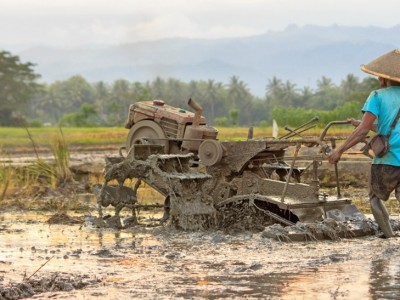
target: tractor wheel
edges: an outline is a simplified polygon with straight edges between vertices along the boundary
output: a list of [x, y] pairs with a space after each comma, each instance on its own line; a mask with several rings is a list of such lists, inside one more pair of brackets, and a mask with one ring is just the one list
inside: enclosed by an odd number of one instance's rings
[[126, 144], [126, 149], [128, 153], [132, 147], [136, 144], [147, 144], [164, 145], [164, 153], [169, 153], [169, 141], [166, 136], [161, 126], [155, 122], [150, 120], [142, 120], [133, 125], [130, 129], [127, 139]]

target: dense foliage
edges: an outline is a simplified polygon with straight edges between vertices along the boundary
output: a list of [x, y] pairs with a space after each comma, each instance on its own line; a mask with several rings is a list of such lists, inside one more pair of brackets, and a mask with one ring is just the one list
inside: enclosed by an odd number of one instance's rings
[[11, 125], [18, 125], [23, 121], [23, 117], [17, 113], [23, 111], [28, 103], [39, 89], [39, 85], [35, 82], [39, 75], [34, 73], [32, 63], [22, 63], [19, 58], [6, 51], [0, 51], [0, 126]]
[[[31, 71], [32, 64], [23, 65], [27, 69], [26, 90], [16, 86], [11, 88], [12, 96], [8, 96], [9, 101], [2, 100], [0, 104], [0, 113], [8, 110], [9, 114], [21, 114], [33, 124], [46, 124], [68, 126], [123, 126], [128, 113], [129, 105], [137, 101], [161, 99], [174, 106], [188, 108], [187, 102], [189, 98], [195, 99], [203, 108], [203, 112], [209, 123], [217, 125], [245, 126], [256, 125], [264, 126], [271, 123], [274, 118], [280, 125], [297, 125], [303, 123], [315, 115], [320, 116], [322, 126], [330, 121], [360, 116], [360, 108], [370, 92], [378, 87], [378, 81], [372, 77], [361, 80], [350, 73], [339, 85], [334, 85], [331, 79], [324, 77], [317, 81], [315, 90], [309, 87], [298, 88], [294, 83], [274, 77], [266, 81], [266, 92], [264, 97], [258, 97], [252, 94], [246, 84], [236, 76], [232, 76], [227, 84], [209, 79], [205, 80], [184, 82], [173, 78], [165, 79], [158, 77], [152, 81], [142, 82], [132, 82], [121, 79], [111, 83], [101, 82], [89, 83], [81, 76], [77, 75], [66, 80], [44, 85], [40, 91], [32, 83], [38, 76]], [[1, 125], [13, 125], [10, 119], [3, 118], [9, 122]], [[3, 65], [0, 65], [0, 80], [3, 73]]]

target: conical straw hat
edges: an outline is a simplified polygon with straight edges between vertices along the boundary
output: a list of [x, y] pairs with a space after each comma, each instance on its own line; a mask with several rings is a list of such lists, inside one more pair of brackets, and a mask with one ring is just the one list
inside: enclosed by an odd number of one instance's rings
[[380, 77], [388, 79], [395, 81], [400, 82], [400, 50], [396, 49], [379, 57], [365, 65], [361, 65], [361, 70], [367, 73]]

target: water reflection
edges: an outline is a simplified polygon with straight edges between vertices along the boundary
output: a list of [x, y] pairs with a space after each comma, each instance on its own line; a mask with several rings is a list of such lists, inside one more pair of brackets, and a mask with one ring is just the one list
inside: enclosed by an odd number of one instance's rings
[[370, 293], [371, 299], [400, 299], [400, 256], [396, 256], [383, 259], [375, 260], [371, 262], [370, 277]]
[[[205, 276], [198, 280], [197, 288], [186, 289], [185, 296], [189, 295], [214, 299], [224, 296], [241, 297], [283, 299], [385, 299], [400, 299], [400, 259], [398, 255], [390, 258], [371, 261], [349, 261], [341, 263], [303, 269], [299, 268], [296, 273], [276, 272], [264, 274], [251, 274], [247, 272], [243, 274], [234, 272], [225, 276]], [[186, 285], [190, 282], [179, 282], [178, 284]], [[188, 277], [187, 281], [192, 280]]]
[[92, 235], [97, 236], [98, 240], [98, 245], [99, 247], [103, 247], [107, 245], [113, 245], [117, 248], [121, 248], [121, 232], [110, 232], [110, 230], [109, 229], [105, 229], [99, 228]]
[[126, 248], [130, 248], [131, 245], [134, 245], [134, 241], [138, 238], [134, 234], [129, 232], [112, 230], [108, 229], [99, 228], [95, 230], [90, 234], [92, 240], [95, 240], [97, 237], [97, 243], [100, 248], [107, 247], [112, 247], [116, 249]]
[[35, 215], [31, 214], [21, 215], [3, 214], [0, 220], [0, 240], [1, 246], [11, 247], [17, 244], [23, 247], [28, 247], [35, 245], [38, 247], [58, 247], [67, 248], [78, 247], [82, 248], [90, 246], [99, 247], [115, 247], [116, 249], [124, 247], [128, 243], [132, 244], [132, 242], [135, 238], [135, 234], [128, 231], [122, 231], [106, 228], [97, 228], [89, 226], [78, 226], [55, 224], [46, 224], [50, 216], [44, 215]]
[[[400, 260], [399, 239], [393, 239], [394, 242], [360, 239], [349, 242], [344, 240], [337, 243], [295, 243], [291, 244], [268, 242], [257, 235], [231, 236], [211, 232], [191, 233], [182, 232], [172, 233], [149, 231], [139, 231], [100, 229], [88, 226], [70, 225], [47, 225], [48, 216], [20, 216], [0, 215], [0, 276], [13, 276], [20, 281], [21, 275], [15, 269], [31, 274], [51, 256], [56, 255], [41, 272], [56, 271], [81, 272], [92, 274], [100, 274], [108, 283], [119, 278], [120, 285], [107, 285], [107, 290], [102, 292], [110, 297], [125, 299], [133, 289], [132, 282], [141, 282], [133, 287], [137, 298], [194, 298], [198, 297], [210, 299], [230, 298], [306, 299], [400, 299]], [[107, 248], [107, 255], [99, 256], [99, 248]]]

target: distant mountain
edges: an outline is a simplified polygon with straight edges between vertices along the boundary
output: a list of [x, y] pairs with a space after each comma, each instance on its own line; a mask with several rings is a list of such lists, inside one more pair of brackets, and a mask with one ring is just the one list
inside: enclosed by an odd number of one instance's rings
[[359, 70], [359, 66], [384, 53], [400, 47], [400, 25], [388, 29], [375, 27], [347, 27], [335, 25], [327, 27], [308, 25], [301, 27], [290, 25], [283, 31], [268, 32], [262, 35], [243, 38], [221, 39], [167, 39], [135, 43], [117, 46], [90, 47], [82, 49], [60, 49], [43, 46], [29, 49], [18, 53], [22, 61], [30, 61], [37, 64], [36, 70], [46, 82], [66, 79], [78, 73], [91, 82], [100, 81], [112, 81], [123, 78], [132, 81], [141, 81], [152, 80], [158, 76], [165, 78], [173, 77], [183, 81], [212, 79], [228, 83], [231, 76], [236, 75], [247, 84], [253, 93], [260, 96], [264, 95], [267, 82], [274, 76], [284, 80], [289, 80], [301, 87], [308, 85], [314, 87], [317, 80], [324, 76], [331, 78], [337, 84], [351, 72], [361, 79], [367, 75]]

